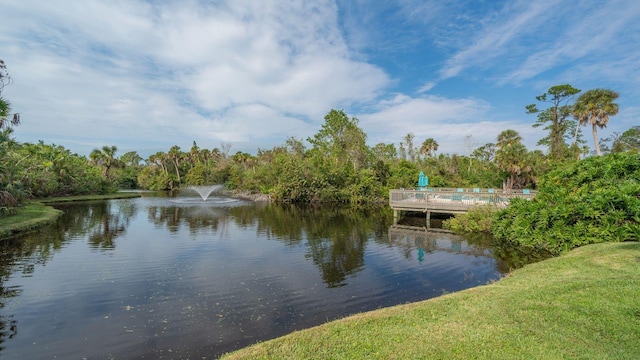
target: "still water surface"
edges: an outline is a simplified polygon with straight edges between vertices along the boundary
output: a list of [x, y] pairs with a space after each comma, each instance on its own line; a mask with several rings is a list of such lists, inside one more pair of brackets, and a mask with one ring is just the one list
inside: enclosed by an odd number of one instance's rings
[[220, 196], [211, 197], [206, 201], [184, 196], [170, 198], [146, 195], [142, 198], [58, 205], [66, 213], [58, 224], [22, 238], [0, 243], [0, 357], [8, 359], [48, 359], [215, 358], [226, 352], [355, 313], [424, 299], [486, 283], [501, 277], [501, 264], [492, 257], [491, 250], [448, 234], [400, 229], [391, 225], [388, 213], [330, 208], [306, 208], [245, 202]]

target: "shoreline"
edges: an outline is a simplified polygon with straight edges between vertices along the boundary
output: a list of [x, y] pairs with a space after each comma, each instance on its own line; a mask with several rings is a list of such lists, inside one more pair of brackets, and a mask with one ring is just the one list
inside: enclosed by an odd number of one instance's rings
[[232, 191], [231, 196], [238, 199], [251, 201], [258, 202], [270, 202], [271, 200], [270, 195], [266, 194], [258, 193], [254, 193], [246, 191]]
[[118, 192], [116, 193], [96, 195], [83, 195], [67, 196], [47, 198], [37, 200], [39, 203], [46, 204], [87, 201], [104, 200], [120, 199], [135, 198], [143, 196], [136, 192]]
[[0, 241], [14, 238], [21, 235], [30, 233], [55, 222], [64, 212], [38, 202], [34, 202], [23, 207], [17, 214], [0, 218]]

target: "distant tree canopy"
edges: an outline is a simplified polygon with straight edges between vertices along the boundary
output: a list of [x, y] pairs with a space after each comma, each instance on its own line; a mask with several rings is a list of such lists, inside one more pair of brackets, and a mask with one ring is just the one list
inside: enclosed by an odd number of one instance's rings
[[26, 193], [19, 185], [13, 183], [10, 169], [13, 165], [8, 160], [10, 149], [15, 145], [15, 141], [10, 137], [13, 131], [12, 126], [17, 126], [20, 122], [20, 117], [18, 113], [11, 114], [11, 105], [9, 101], [2, 97], [2, 93], [5, 86], [11, 83], [11, 78], [8, 73], [4, 61], [0, 60], [0, 215], [7, 214], [14, 214], [16, 208], [26, 197]]
[[640, 126], [634, 126], [620, 135], [615, 137], [613, 141], [611, 152], [618, 153], [622, 152], [631, 151], [636, 153], [640, 153]]
[[[551, 169], [571, 163], [588, 153], [588, 148], [578, 148], [581, 141], [579, 124], [591, 124], [595, 140], [597, 128], [606, 126], [610, 117], [617, 113], [619, 107], [614, 101], [619, 95], [611, 90], [597, 89], [586, 91], [572, 105], [571, 100], [580, 90], [566, 84], [554, 86], [535, 99], [540, 103], [549, 103], [549, 108], [539, 110], [536, 103], [527, 106], [527, 112], [538, 115], [534, 127], [543, 126], [548, 133], [539, 143], [549, 146], [547, 153], [526, 148], [519, 133], [511, 129], [503, 129], [492, 142], [476, 147], [470, 134], [465, 137], [467, 155], [438, 153], [439, 143], [434, 137], [418, 138], [410, 132], [396, 143], [379, 143], [372, 147], [367, 145], [367, 137], [356, 117], [350, 117], [342, 110], [329, 110], [319, 131], [305, 140], [289, 138], [281, 145], [268, 149], [260, 149], [254, 155], [239, 150], [232, 155], [230, 143], [208, 149], [193, 143], [186, 151], [174, 144], [143, 159], [135, 150], [118, 157], [116, 146], [104, 146], [93, 150], [87, 159], [56, 145], [17, 143], [10, 137], [20, 118], [12, 115], [9, 102], [0, 96], [0, 157], [0, 190], [5, 203], [0, 203], [0, 209], [10, 209], [29, 197], [114, 191], [119, 188], [141, 188], [155, 190], [175, 190], [187, 185], [222, 184], [233, 190], [267, 194], [274, 200], [286, 202], [324, 202], [357, 203], [385, 202], [390, 188], [416, 188], [420, 170], [429, 176], [429, 185], [443, 187], [534, 188], [538, 186], [539, 179]], [[634, 127], [603, 142], [604, 152], [638, 152], [640, 140], [640, 127]], [[4, 63], [0, 61], [0, 92], [11, 81]], [[602, 152], [596, 141], [596, 153]]]

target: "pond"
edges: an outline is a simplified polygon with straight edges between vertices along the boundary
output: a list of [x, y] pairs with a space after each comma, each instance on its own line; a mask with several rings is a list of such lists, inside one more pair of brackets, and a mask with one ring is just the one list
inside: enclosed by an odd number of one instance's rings
[[55, 205], [66, 212], [58, 223], [28, 236], [0, 243], [0, 356], [4, 359], [34, 359], [73, 358], [80, 359], [177, 358], [212, 359], [232, 350], [356, 313], [426, 299], [487, 283], [502, 277], [504, 265], [493, 258], [491, 249], [449, 234], [394, 226], [389, 211], [342, 209], [334, 207], [306, 207], [247, 202], [220, 196], [212, 196], [206, 201], [188, 194], [172, 197], [144, 194], [142, 198]]

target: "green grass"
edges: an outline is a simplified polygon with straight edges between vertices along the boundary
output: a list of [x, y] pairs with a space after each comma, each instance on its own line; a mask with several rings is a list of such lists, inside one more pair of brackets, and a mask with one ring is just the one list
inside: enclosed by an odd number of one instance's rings
[[35, 230], [39, 228], [47, 225], [55, 221], [63, 212], [40, 203], [33, 203], [25, 206], [15, 215], [0, 217], [0, 239], [15, 236], [19, 234]]
[[141, 197], [140, 193], [110, 193], [112, 194], [92, 195], [80, 195], [76, 196], [56, 197], [42, 199], [37, 200], [44, 204], [68, 202], [91, 201], [100, 200], [123, 199]]
[[610, 243], [584, 246], [562, 256], [526, 266], [495, 283], [417, 303], [398, 306], [360, 314], [249, 347], [227, 355], [224, 359], [573, 359], [640, 359], [640, 242], [627, 243]]

